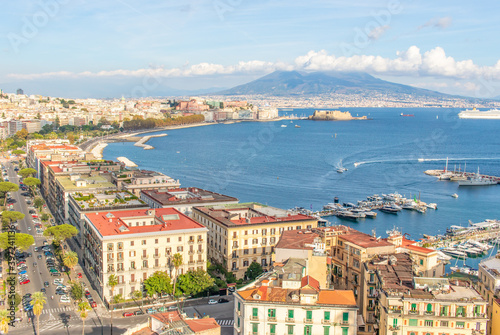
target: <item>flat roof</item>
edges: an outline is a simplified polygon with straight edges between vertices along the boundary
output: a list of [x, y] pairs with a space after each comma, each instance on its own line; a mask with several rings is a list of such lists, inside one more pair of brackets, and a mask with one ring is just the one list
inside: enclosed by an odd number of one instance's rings
[[76, 186], [76, 180], [73, 182], [69, 176], [59, 176], [55, 178], [61, 185], [65, 191], [75, 190], [81, 190], [97, 188], [116, 188], [116, 186], [110, 182], [105, 178], [101, 176], [84, 176], [80, 178], [87, 182], [85, 186]]
[[233, 197], [197, 188], [193, 187], [186, 188], [182, 188], [167, 190], [146, 190], [140, 191], [143, 195], [164, 206], [186, 204], [192, 204], [194, 205], [204, 203], [232, 201], [230, 202], [238, 201], [238, 199]]
[[[144, 209], [139, 209], [115, 211], [106, 211], [91, 213], [85, 215], [102, 236], [125, 235], [156, 232], [165, 232], [181, 230], [198, 229], [207, 230], [207, 228], [190, 218], [173, 208], [165, 208], [151, 209], [148, 208]], [[142, 222], [146, 217], [150, 218], [154, 218], [154, 224], [150, 224], [134, 226], [126, 223], [135, 220]]]
[[367, 234], [354, 230], [350, 230], [345, 234], [339, 235], [339, 238], [356, 245], [365, 248], [371, 248], [380, 247], [395, 246], [391, 243], [390, 243], [383, 239], [378, 239], [371, 236]]

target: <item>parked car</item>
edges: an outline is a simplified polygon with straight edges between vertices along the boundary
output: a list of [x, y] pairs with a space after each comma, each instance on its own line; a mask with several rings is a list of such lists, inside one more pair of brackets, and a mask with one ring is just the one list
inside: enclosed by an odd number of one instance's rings
[[218, 299], [218, 303], [227, 303], [230, 301], [228, 300], [223, 298], [219, 298], [221, 299]]
[[169, 312], [170, 311], [174, 311], [179, 309], [178, 308], [176, 305], [172, 305], [168, 307]]
[[145, 314], [142, 310], [138, 310], [133, 313], [136, 315], [144, 315]]
[[45, 287], [43, 288], [40, 289], [41, 292], [46, 293], [46, 288]]
[[90, 301], [89, 303], [92, 308], [96, 308], [97, 307], [97, 303], [94, 301]]
[[60, 299], [60, 302], [63, 303], [69, 303], [71, 302], [70, 298], [66, 295], [62, 295]]
[[18, 284], [22, 285], [30, 283], [30, 280], [28, 279], [26, 279], [22, 281]]
[[51, 276], [61, 276], [61, 273], [57, 272], [51, 272], [51, 274], [50, 272]]
[[123, 312], [123, 317], [127, 317], [134, 316], [134, 313], [132, 312], [125, 312], [124, 314]]
[[44, 282], [44, 287], [49, 287], [50, 283], [47, 281]]
[[82, 273], [78, 273], [77, 276], [78, 279], [81, 279], [82, 277]]
[[92, 294], [88, 291], [87, 292], [86, 290], [85, 295], [88, 299], [91, 295]]
[[213, 299], [210, 299], [208, 302], [208, 304], [217, 304], [218, 303], [217, 300]]
[[63, 284], [64, 280], [63, 278], [56, 278], [58, 279], [54, 279], [53, 283], [55, 284], [53, 285], [62, 284]]

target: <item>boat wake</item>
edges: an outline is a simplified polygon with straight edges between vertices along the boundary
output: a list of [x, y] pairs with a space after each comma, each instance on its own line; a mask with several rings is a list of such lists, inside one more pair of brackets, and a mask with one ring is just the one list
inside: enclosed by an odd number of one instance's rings
[[[362, 161], [354, 163], [354, 167], [358, 167], [358, 166], [367, 164], [390, 163], [396, 163], [419, 162], [427, 162], [442, 161], [446, 161], [448, 158], [420, 158], [416, 159], [400, 159], [382, 160]], [[448, 161], [464, 162], [464, 161], [468, 162], [481, 161], [500, 161], [500, 157], [477, 157], [473, 158], [472, 156], [468, 158], [449, 158]]]

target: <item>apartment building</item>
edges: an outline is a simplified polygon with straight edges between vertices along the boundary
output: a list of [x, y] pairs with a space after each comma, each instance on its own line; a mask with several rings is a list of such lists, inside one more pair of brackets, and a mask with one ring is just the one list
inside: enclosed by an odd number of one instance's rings
[[159, 172], [143, 170], [130, 170], [126, 169], [121, 171], [113, 173], [112, 180], [117, 186], [119, 190], [125, 190], [130, 192], [139, 197], [141, 192], [146, 190], [175, 189], [179, 188], [180, 184], [179, 180], [176, 180]]
[[256, 203], [242, 203], [214, 206], [192, 207], [192, 218], [209, 229], [208, 238], [208, 258], [212, 261], [222, 264], [227, 270], [233, 272], [237, 278], [242, 278], [251, 262], [258, 262], [267, 271], [272, 264], [272, 254], [282, 232], [286, 230], [309, 229], [317, 227], [317, 218], [300, 214], [292, 214], [285, 210]]
[[68, 202], [70, 194], [79, 192], [88, 193], [95, 193], [105, 191], [111, 191], [116, 190], [115, 185], [110, 182], [103, 176], [93, 173], [85, 175], [74, 173], [68, 176], [59, 176], [55, 177], [55, 187], [50, 189], [49, 192], [47, 202], [51, 203], [50, 207], [56, 209], [53, 212], [55, 219], [59, 224], [68, 223], [69, 214], [68, 213]]
[[[379, 335], [425, 335], [429, 334], [440, 335], [445, 334], [462, 335], [485, 334], [487, 323], [486, 309], [487, 303], [473, 287], [467, 282], [450, 281], [446, 278], [436, 278], [414, 277], [411, 266], [413, 262], [408, 254], [393, 254], [375, 258], [364, 264], [364, 277], [367, 284], [367, 311], [372, 312], [367, 315], [367, 325], [373, 325], [372, 329], [365, 329], [369, 333], [375, 334], [377, 327]], [[372, 314], [376, 324], [371, 323]]]
[[488, 308], [487, 312], [488, 317], [491, 321], [488, 324], [488, 334], [494, 334], [492, 331], [492, 326], [493, 320], [499, 316], [494, 315], [493, 311], [494, 307], [494, 301], [499, 298], [500, 288], [500, 254], [497, 255], [484, 260], [480, 262], [478, 270], [479, 273], [478, 290], [481, 295], [488, 303]]
[[114, 211], [105, 211], [85, 214], [83, 225], [84, 234], [83, 249], [83, 265], [90, 278], [95, 284], [100, 295], [108, 301], [111, 297], [111, 291], [107, 285], [110, 274], [116, 275], [119, 281], [114, 293], [129, 297], [133, 291], [140, 289], [140, 283], [157, 271], [168, 271], [171, 276], [175, 274], [171, 262], [172, 256], [176, 253], [181, 253], [184, 262], [178, 270], [178, 274], [182, 274], [188, 271], [200, 269], [206, 270], [206, 242], [207, 228], [172, 208], [141, 209]]
[[279, 240], [275, 247], [274, 261], [274, 265], [284, 262], [290, 258], [302, 259], [305, 262], [308, 273], [317, 279], [322, 288], [330, 288], [330, 271], [329, 262], [331, 265], [331, 258], [329, 259], [325, 250], [325, 245], [319, 235], [310, 230], [301, 229], [303, 230], [287, 230], [283, 231]]
[[310, 335], [322, 334], [327, 335], [357, 335], [357, 305], [352, 291], [336, 290], [330, 290], [321, 288], [318, 281], [310, 275], [303, 275], [301, 267], [296, 271], [290, 271], [281, 269], [269, 272], [252, 283], [238, 290], [234, 295], [234, 334], [239, 335], [277, 334]]
[[189, 216], [192, 214], [192, 207], [197, 206], [201, 207], [206, 206], [212, 206], [238, 203], [238, 199], [233, 197], [193, 187], [189, 187], [187, 188], [150, 190], [141, 191], [140, 196], [141, 200], [145, 201], [151, 208], [174, 208]]

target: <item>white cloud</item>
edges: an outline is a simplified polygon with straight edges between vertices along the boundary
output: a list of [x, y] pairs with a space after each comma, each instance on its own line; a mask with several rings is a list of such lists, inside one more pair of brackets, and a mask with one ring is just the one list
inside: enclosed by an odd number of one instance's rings
[[381, 26], [378, 26], [372, 29], [368, 35], [369, 38], [373, 40], [376, 40], [386, 32], [390, 27], [389, 25], [385, 25]]
[[131, 70], [122, 69], [94, 72], [86, 71], [77, 73], [65, 71], [30, 74], [9, 74], [7, 77], [26, 80], [49, 78], [64, 78], [135, 77], [139, 78], [144, 77], [166, 78], [211, 76], [218, 75], [245, 74], [264, 74], [279, 70], [328, 71], [344, 71], [354, 72], [359, 71], [374, 74], [400, 76], [411, 76], [476, 80], [481, 77], [488, 81], [495, 81], [500, 80], [500, 60], [492, 66], [478, 66], [471, 60], [456, 61], [452, 56], [447, 56], [441, 47], [437, 47], [422, 54], [421, 50], [416, 46], [412, 46], [404, 51], [398, 51], [395, 58], [385, 58], [380, 56], [366, 55], [356, 55], [348, 57], [342, 56], [338, 57], [323, 50], [319, 51], [310, 51], [305, 55], [297, 57], [292, 64], [283, 62], [269, 62], [256, 60], [250, 61], [242, 61], [233, 65], [225, 65], [210, 63], [202, 63], [174, 68], [166, 68], [162, 67]]
[[429, 27], [443, 29], [444, 29], [448, 28], [451, 24], [452, 22], [452, 18], [448, 16], [447, 17], [435, 18], [431, 19], [416, 29], [420, 30], [427, 27]]

